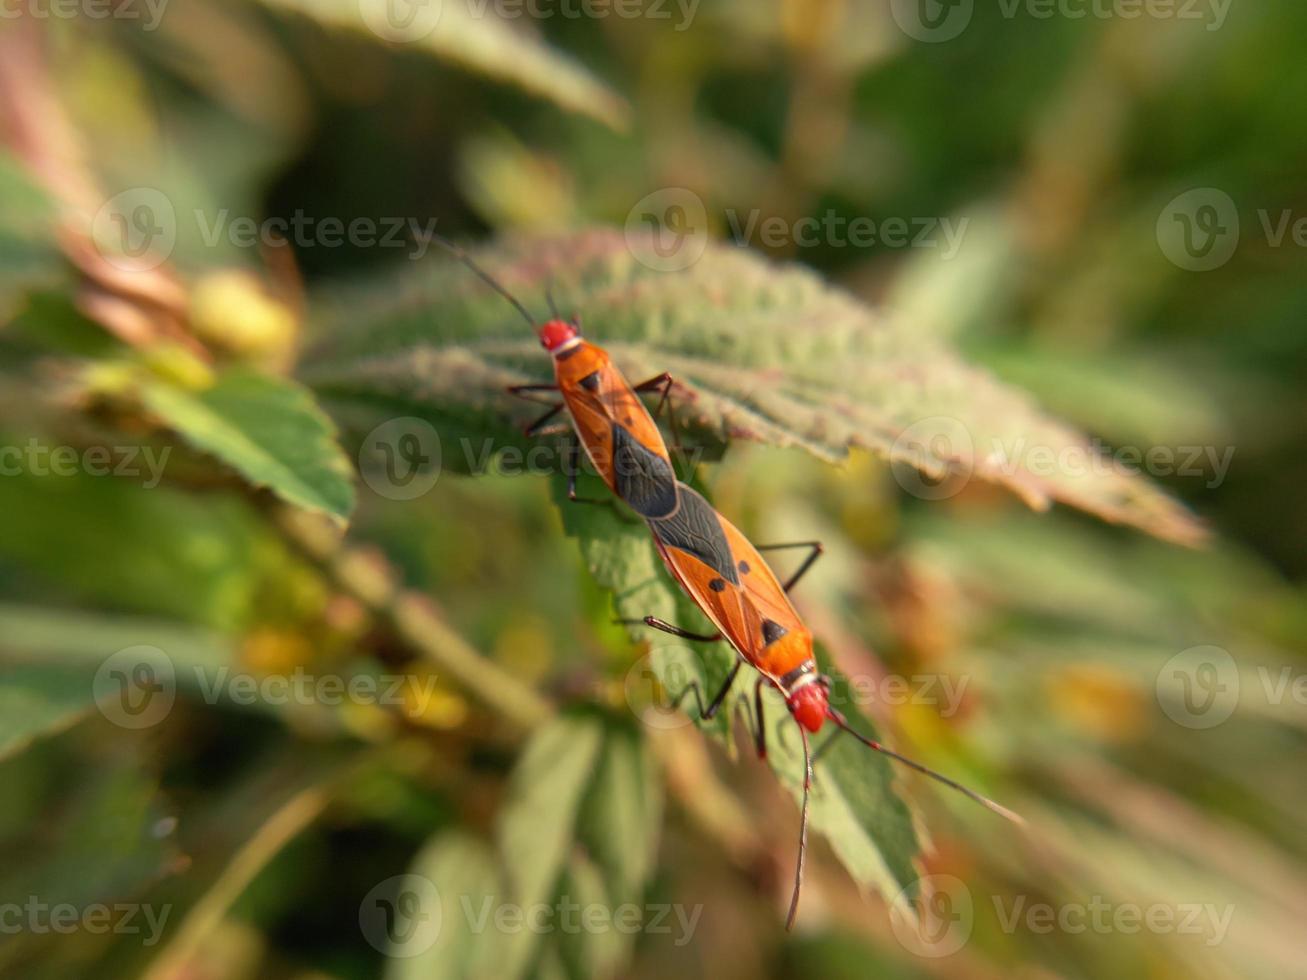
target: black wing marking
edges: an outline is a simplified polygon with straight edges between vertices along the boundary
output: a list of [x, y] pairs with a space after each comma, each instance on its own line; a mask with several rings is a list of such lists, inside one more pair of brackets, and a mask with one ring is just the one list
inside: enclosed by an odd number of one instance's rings
[[739, 587], [738, 571], [729, 544], [715, 511], [700, 494], [679, 482], [680, 509], [669, 518], [648, 520], [651, 530], [664, 546], [673, 547], [692, 555], [716, 571], [720, 577]]
[[768, 646], [785, 636], [789, 632], [786, 628], [775, 622], [769, 619], [764, 619], [761, 628], [764, 645]]
[[640, 515], [648, 519], [661, 519], [673, 514], [678, 506], [678, 486], [674, 472], [668, 462], [641, 444], [622, 425], [614, 424], [611, 429], [613, 439], [612, 464], [616, 493]]

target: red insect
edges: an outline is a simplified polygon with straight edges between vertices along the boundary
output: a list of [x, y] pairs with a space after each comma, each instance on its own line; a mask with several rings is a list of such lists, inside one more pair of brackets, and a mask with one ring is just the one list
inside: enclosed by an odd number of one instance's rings
[[[510, 391], [528, 397], [541, 392], [558, 392], [563, 398], [525, 431], [536, 435], [564, 408], [568, 409], [577, 438], [608, 487], [648, 522], [664, 565], [720, 632], [709, 636], [691, 633], [650, 616], [643, 623], [689, 640], [717, 641], [725, 637], [740, 655], [721, 689], [705, 708], [697, 683], [678, 694], [677, 702], [693, 692], [703, 717], [711, 718], [719, 711], [742, 665], [747, 662], [761, 673], [753, 697], [759, 755], [766, 754], [760, 690], [765, 682], [780, 690], [802, 737], [805, 769], [799, 852], [787, 929], [794, 923], [802, 879], [812, 761], [808, 737], [829, 720], [859, 741], [963, 793], [1018, 823], [1021, 818], [990, 800], [854, 731], [829, 701], [831, 681], [817, 671], [811, 636], [786, 595], [822, 553], [819, 542], [755, 547], [695, 491], [676, 480], [668, 450], [655, 423], [637, 393], [662, 390], [657, 415], [666, 404], [674, 380], [666, 373], [631, 387], [603, 349], [582, 339], [577, 321], [563, 321], [551, 307], [552, 318], [540, 326], [521, 303], [457, 247], [437, 236], [436, 240], [509, 301], [538, 332], [542, 344], [553, 356], [556, 384], [515, 385]], [[783, 586], [760, 555], [761, 550], [808, 547], [811, 553]], [[569, 497], [577, 501], [574, 462], [569, 468]]]
[[[655, 415], [660, 415], [675, 383], [667, 372], [632, 386], [615, 366], [606, 351], [581, 337], [579, 322], [562, 320], [551, 307], [552, 318], [539, 326], [524, 305], [459, 248], [437, 236], [436, 240], [449, 250], [485, 282], [507, 299], [537, 332], [542, 346], [552, 355], [555, 377], [554, 384], [529, 384], [512, 386], [509, 392], [535, 401], [537, 393], [556, 392], [563, 398], [525, 430], [527, 437], [540, 434], [556, 415], [566, 407], [577, 439], [600, 476], [616, 496], [645, 518], [670, 518], [678, 508], [678, 484], [671, 458], [659, 428], [638, 395], [643, 392], [662, 392]], [[585, 500], [576, 496], [576, 442], [568, 447], [568, 494], [573, 501]]]
[[[843, 715], [830, 704], [831, 679], [819, 673], [813, 651], [813, 638], [786, 595], [822, 554], [821, 544], [814, 542], [756, 547], [693, 489], [680, 486], [680, 509], [670, 518], [648, 520], [660, 556], [673, 577], [719, 631], [713, 635], [694, 634], [650, 616], [643, 623], [688, 640], [719, 641], [724, 637], [740, 655], [721, 688], [705, 708], [696, 682], [677, 695], [677, 704], [692, 691], [703, 718], [712, 718], [722, 706], [741, 668], [746, 662], [760, 673], [754, 692], [755, 734], [759, 756], [766, 755], [761, 693], [764, 683], [780, 691], [801, 735], [805, 767], [799, 850], [793, 893], [786, 924], [790, 929], [797, 911], [806, 845], [808, 801], [813, 769], [808, 737], [829, 721], [864, 744], [960, 792], [1014, 822], [1024, 822], [1015, 813], [948, 778], [885, 747], [852, 729]], [[783, 585], [762, 558], [761, 550], [808, 547], [811, 553]]]

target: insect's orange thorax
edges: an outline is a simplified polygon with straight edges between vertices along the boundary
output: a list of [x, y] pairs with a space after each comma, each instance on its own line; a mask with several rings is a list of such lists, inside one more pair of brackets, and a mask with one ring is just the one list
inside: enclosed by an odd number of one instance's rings
[[752, 659], [759, 670], [778, 680], [813, 658], [812, 637], [803, 626], [795, 623], [786, 634], [767, 646], [759, 648]]
[[575, 343], [558, 352], [554, 358], [554, 366], [556, 377], [561, 386], [576, 387], [582, 379], [605, 367], [608, 362], [602, 349], [578, 337]]

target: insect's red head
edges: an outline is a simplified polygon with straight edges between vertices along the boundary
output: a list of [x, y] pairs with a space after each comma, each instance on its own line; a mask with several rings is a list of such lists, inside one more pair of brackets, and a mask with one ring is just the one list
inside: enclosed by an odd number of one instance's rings
[[551, 353], [555, 352], [568, 345], [579, 337], [579, 331], [574, 324], [558, 319], [553, 319], [541, 326], [538, 332], [542, 346]]
[[798, 722], [811, 733], [819, 732], [828, 713], [828, 692], [822, 683], [809, 683], [795, 691], [787, 700], [787, 707]]

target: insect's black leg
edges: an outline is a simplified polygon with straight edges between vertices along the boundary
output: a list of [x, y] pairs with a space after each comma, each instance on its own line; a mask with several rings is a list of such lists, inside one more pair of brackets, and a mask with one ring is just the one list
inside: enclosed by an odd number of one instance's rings
[[759, 551], [791, 549], [796, 548], [809, 548], [810, 552], [801, 565], [784, 584], [783, 588], [786, 592], [790, 591], [824, 553], [824, 547], [820, 541], [801, 542], [755, 546]]
[[766, 732], [764, 720], [762, 697], [761, 693], [766, 679], [760, 676], [755, 685], [753, 699], [753, 717], [749, 718], [747, 701], [745, 705], [746, 724], [754, 741], [756, 752], [759, 759], [766, 759], [767, 755]]
[[[700, 710], [700, 719], [711, 720], [719, 712], [744, 662], [743, 660], [737, 660], [720, 689], [706, 709], [702, 703], [698, 681], [692, 681], [677, 695], [672, 704], [672, 708], [679, 708], [682, 701], [688, 694], [693, 693]], [[761, 692], [766, 679], [760, 676], [755, 685], [753, 700], [753, 711], [750, 715], [748, 701], [741, 697], [745, 719], [745, 724], [754, 742], [756, 751], [759, 759], [766, 759], [767, 752]]]
[[553, 405], [552, 399], [546, 399], [539, 397], [540, 393], [549, 392], [555, 392], [559, 390], [557, 384], [547, 383], [534, 383], [509, 386], [506, 390], [514, 396], [524, 400]]
[[634, 390], [639, 393], [655, 391], [660, 391], [661, 396], [654, 413], [655, 418], [659, 417], [666, 406], [669, 398], [671, 388], [676, 384], [670, 373], [665, 372], [661, 374], [634, 385]]
[[688, 631], [652, 616], [647, 616], [642, 619], [618, 619], [614, 622], [626, 625], [638, 625], [642, 624], [683, 639], [704, 642], [719, 642], [722, 638], [721, 633], [709, 634], [699, 634]]
[[803, 797], [801, 811], [800, 837], [793, 892], [786, 922], [787, 931], [792, 928], [797, 911], [802, 881], [806, 846], [809, 797], [813, 774], [813, 765], [809, 749], [808, 731], [796, 722], [801, 735], [803, 752], [804, 766]]
[[673, 699], [672, 708], [677, 709], [688, 694], [693, 693], [702, 720], [710, 720], [716, 716], [725, 700], [741, 668], [743, 661], [737, 660], [720, 689], [705, 709], [701, 696], [701, 690], [697, 681], [692, 681]]
[[570, 502], [610, 506], [614, 506], [613, 500], [581, 497], [577, 493], [577, 483], [580, 455], [578, 442], [574, 438], [568, 440], [564, 458], [564, 463], [568, 482], [567, 491], [568, 498]]
[[[659, 419], [664, 411], [670, 404], [670, 393], [676, 382], [671, 373], [665, 372], [638, 384], [633, 388], [637, 392], [660, 391], [660, 397], [652, 416], [655, 420]], [[673, 437], [673, 443], [672, 448], [684, 459], [686, 455], [681, 436], [675, 412], [669, 411], [669, 420]], [[693, 471], [689, 476], [693, 480]]]
[[554, 405], [545, 413], [535, 421], [525, 428], [524, 433], [526, 437], [531, 438], [539, 434], [543, 427], [559, 413], [564, 408], [564, 404], [560, 402]]

